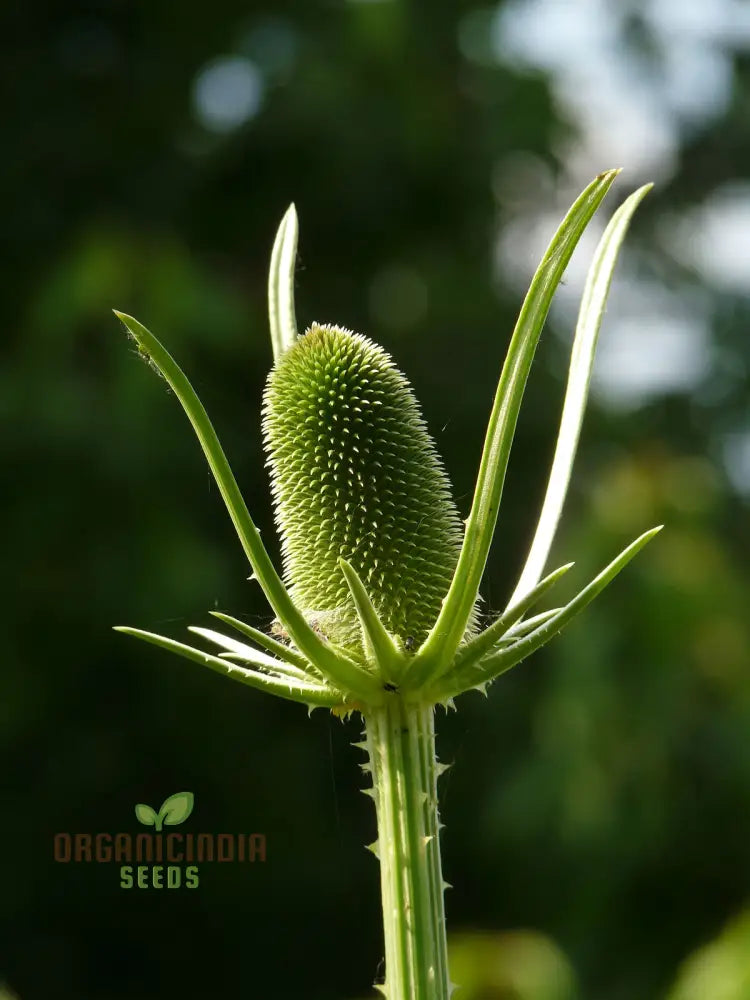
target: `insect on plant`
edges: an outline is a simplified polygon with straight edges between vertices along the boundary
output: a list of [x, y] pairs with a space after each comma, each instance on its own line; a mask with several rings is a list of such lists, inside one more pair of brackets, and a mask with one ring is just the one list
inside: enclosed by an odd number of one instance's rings
[[326, 708], [341, 716], [359, 712], [364, 725], [363, 740], [379, 837], [370, 849], [379, 858], [384, 925], [385, 981], [379, 988], [389, 1000], [447, 1000], [453, 989], [448, 973], [436, 779], [445, 768], [435, 758], [435, 706], [453, 707], [456, 697], [470, 690], [481, 690], [552, 638], [610, 583], [660, 528], [641, 534], [568, 603], [528, 616], [532, 609], [573, 563], [543, 574], [566, 494], [584, 412], [595, 348], [615, 262], [633, 212], [651, 185], [640, 188], [615, 211], [596, 248], [582, 297], [556, 448], [535, 532], [520, 578], [505, 610], [482, 629], [477, 605], [479, 589], [494, 532], [512, 440], [528, 374], [551, 301], [575, 247], [619, 171], [600, 174], [577, 198], [550, 242], [524, 300], [499, 379], [468, 519], [460, 519], [449, 482], [410, 386], [387, 353], [373, 341], [340, 327], [313, 323], [302, 337], [297, 334], [293, 289], [298, 223], [293, 205], [284, 216], [272, 252], [269, 277], [269, 321], [274, 360], [263, 399], [263, 433], [282, 548], [283, 576], [278, 572], [264, 548], [210, 420], [184, 373], [157, 339], [133, 317], [117, 313], [136, 343], [171, 386], [194, 428], [253, 571], [276, 617], [268, 634], [224, 613], [210, 613], [242, 636], [242, 640], [201, 626], [190, 629], [221, 651], [216, 655], [167, 637], [124, 626], [120, 630], [251, 686], [313, 708]]

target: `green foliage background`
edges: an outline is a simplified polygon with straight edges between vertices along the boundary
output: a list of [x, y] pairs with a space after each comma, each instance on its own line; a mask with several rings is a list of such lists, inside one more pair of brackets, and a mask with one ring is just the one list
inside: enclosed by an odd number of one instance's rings
[[[548, 177], [559, 218], [576, 186], [562, 168], [578, 130], [542, 71], [476, 55], [476, 36], [494, 10], [470, 2], [143, 1], [8, 4], [1, 15], [4, 155], [0, 310], [6, 357], [0, 371], [5, 510], [0, 743], [8, 789], [4, 793], [1, 976], [21, 1000], [209, 996], [334, 1000], [367, 995], [381, 957], [377, 862], [362, 847], [375, 836], [371, 802], [359, 793], [357, 723], [305, 713], [123, 638], [114, 623], [168, 632], [179, 637], [214, 607], [266, 626], [271, 621], [177, 403], [135, 355], [110, 311], [113, 306], [139, 317], [173, 350], [208, 406], [267, 544], [278, 554], [260, 432], [260, 395], [271, 360], [264, 303], [267, 262], [275, 227], [292, 198], [301, 226], [297, 319], [336, 323], [373, 336], [412, 380], [466, 516], [492, 394], [519, 304], [520, 290], [493, 272], [494, 241], [509, 219], [495, 180], [520, 152]], [[591, 402], [556, 556], [578, 559], [570, 592], [640, 531], [663, 521], [667, 528], [611, 589], [556, 643], [492, 687], [488, 700], [472, 693], [438, 721], [441, 757], [455, 765], [442, 780], [446, 901], [467, 999], [749, 997], [744, 910], [750, 896], [750, 538], [747, 497], [723, 459], [726, 437], [746, 429], [750, 362], [748, 290], [726, 290], [676, 259], [661, 236], [665, 223], [729, 182], [747, 181], [750, 163], [750, 63], [742, 47], [729, 48], [731, 98], [721, 112], [682, 132], [674, 160], [640, 210], [627, 245], [634, 268], [689, 303], [697, 296], [711, 319], [705, 371], [693, 386], [653, 396], [631, 409]], [[268, 862], [203, 867], [196, 892], [120, 890], [114, 866], [54, 864], [51, 839], [56, 832], [134, 831], [137, 801], [156, 804], [182, 788], [195, 793], [190, 830], [265, 832]], [[525, 403], [484, 594], [492, 609], [504, 606], [540, 501], [559, 413], [571, 329], [555, 312], [546, 331]], [[194, 85], [204, 67], [219, 55], [251, 59], [263, 76], [258, 112], [234, 129], [211, 130], [195, 115]], [[650, 4], [599, 5], [613, 21], [626, 9], [625, 40], [642, 64], [660, 67], [643, 11]], [[610, 166], [624, 166], [608, 211], [638, 182], [626, 163], [588, 161], [577, 183]], [[717, 971], [702, 993], [693, 982], [707, 963], [682, 964], [729, 927], [711, 953]], [[475, 57], [459, 44], [473, 25]]]

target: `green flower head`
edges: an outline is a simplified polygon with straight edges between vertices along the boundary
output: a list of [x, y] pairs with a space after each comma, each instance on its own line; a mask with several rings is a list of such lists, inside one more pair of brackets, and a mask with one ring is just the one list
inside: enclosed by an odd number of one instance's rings
[[437, 617], [455, 570], [461, 546], [461, 522], [451, 496], [448, 478], [429, 435], [411, 387], [383, 349], [365, 337], [337, 327], [314, 325], [281, 357], [269, 376], [265, 394], [263, 426], [287, 582], [292, 599], [323, 634], [352, 651], [362, 651], [362, 630], [339, 560], [345, 558], [366, 586], [378, 616], [401, 648], [421, 645]]

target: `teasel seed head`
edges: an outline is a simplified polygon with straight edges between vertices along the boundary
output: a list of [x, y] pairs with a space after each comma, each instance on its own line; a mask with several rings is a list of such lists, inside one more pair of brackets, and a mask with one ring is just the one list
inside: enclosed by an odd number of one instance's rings
[[284, 354], [269, 375], [263, 401], [263, 429], [282, 550], [285, 579], [295, 603], [328, 639], [357, 653], [363, 649], [356, 611], [338, 561], [344, 557], [359, 574], [385, 627], [408, 650], [419, 646], [436, 620], [456, 567], [462, 538], [461, 522], [451, 495], [450, 484], [410, 385], [385, 351], [368, 338], [339, 327], [315, 324]]

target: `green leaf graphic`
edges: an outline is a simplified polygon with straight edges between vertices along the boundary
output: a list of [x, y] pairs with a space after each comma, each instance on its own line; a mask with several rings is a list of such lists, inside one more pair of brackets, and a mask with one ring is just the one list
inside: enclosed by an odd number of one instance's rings
[[160, 809], [158, 818], [160, 822], [159, 829], [161, 824], [172, 825], [178, 825], [184, 822], [192, 812], [194, 803], [194, 797], [192, 792], [183, 792], [175, 793], [164, 801]]
[[157, 816], [153, 809], [147, 804], [140, 803], [135, 805], [135, 813], [139, 822], [147, 826], [156, 824]]

